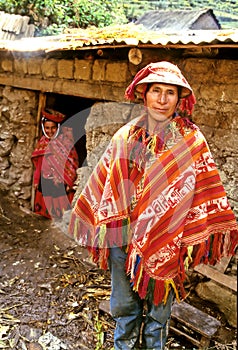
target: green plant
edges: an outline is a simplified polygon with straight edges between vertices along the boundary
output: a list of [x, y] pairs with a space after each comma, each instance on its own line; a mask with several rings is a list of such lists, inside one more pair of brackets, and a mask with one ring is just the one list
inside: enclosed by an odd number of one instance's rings
[[124, 12], [123, 6], [117, 1], [113, 0], [109, 1], [101, 0], [73, 0], [73, 8], [75, 15], [76, 24], [78, 27], [85, 28], [93, 25], [97, 27], [103, 27], [112, 24], [126, 23], [127, 19]]
[[0, 0], [0, 11], [3, 11], [7, 13], [25, 15], [30, 17], [30, 22], [36, 26], [36, 36], [57, 34], [61, 32], [66, 28], [86, 28], [89, 26], [103, 27], [112, 24], [126, 23], [127, 19], [124, 12], [124, 9], [120, 2], [113, 0], [109, 1], [101, 0], [31, 0], [11, 0], [7, 1]]
[[99, 350], [103, 348], [102, 347], [104, 343], [104, 334], [102, 324], [99, 319], [98, 314], [95, 319], [95, 321], [96, 321], [94, 326], [96, 331], [97, 341], [95, 350]]
[[117, 0], [7, 0], [0, 0], [0, 10], [8, 13], [15, 14], [26, 15], [30, 17], [30, 22], [36, 26], [36, 36], [51, 35], [61, 33], [66, 28], [86, 28], [89, 26], [104, 27], [113, 24], [121, 24], [136, 20], [147, 11], [152, 10], [166, 9], [177, 10], [209, 8], [213, 10], [223, 28], [237, 27], [238, 19], [237, 2], [234, 0], [201, 0], [197, 1], [193, 0], [156, 0], [152, 1], [138, 0], [131, 1]]

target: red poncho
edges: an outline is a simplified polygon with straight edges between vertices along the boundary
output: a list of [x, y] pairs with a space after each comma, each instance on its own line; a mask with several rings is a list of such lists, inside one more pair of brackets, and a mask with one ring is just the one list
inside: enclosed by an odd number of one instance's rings
[[143, 299], [152, 288], [155, 304], [165, 301], [169, 290], [173, 288], [178, 298], [186, 295], [183, 287], [186, 267], [195, 266], [201, 263], [215, 264], [223, 256], [233, 254], [237, 243], [237, 223], [229, 204], [215, 164], [203, 135], [195, 125], [179, 116], [175, 117], [160, 135], [149, 135], [146, 131], [146, 116], [136, 119], [122, 127], [114, 136], [88, 181], [72, 212], [69, 232], [81, 246], [87, 246], [95, 261], [103, 268], [107, 268], [107, 260], [110, 246], [127, 246], [128, 255], [125, 269], [130, 276], [133, 288]]

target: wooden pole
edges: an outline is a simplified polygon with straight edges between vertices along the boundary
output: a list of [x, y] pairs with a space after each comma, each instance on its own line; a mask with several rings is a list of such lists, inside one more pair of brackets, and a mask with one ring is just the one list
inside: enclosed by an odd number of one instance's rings
[[[40, 92], [39, 99], [36, 123], [37, 123], [36, 128], [35, 140], [34, 147], [38, 141], [40, 134], [41, 122], [40, 124], [41, 118], [41, 114], [42, 110], [45, 106], [46, 99], [46, 95], [44, 93]], [[35, 194], [34, 181], [32, 181], [31, 201], [31, 210], [34, 211]]]
[[40, 133], [41, 125], [40, 120], [41, 122], [41, 113], [43, 108], [44, 110], [46, 100], [46, 96], [45, 94], [41, 92], [39, 96], [39, 101], [37, 115], [37, 120], [36, 133], [36, 137], [35, 135], [36, 142], [38, 141]]

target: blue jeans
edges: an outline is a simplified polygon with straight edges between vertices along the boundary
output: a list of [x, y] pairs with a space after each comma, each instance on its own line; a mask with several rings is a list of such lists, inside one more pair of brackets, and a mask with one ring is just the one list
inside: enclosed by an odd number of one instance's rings
[[110, 307], [112, 316], [116, 322], [116, 328], [114, 334], [114, 346], [115, 350], [122, 350], [137, 349], [140, 338], [142, 341], [142, 349], [160, 350], [164, 349], [168, 333], [169, 323], [171, 313], [171, 309], [174, 297], [174, 293], [170, 292], [166, 305], [162, 304], [155, 306], [152, 301], [147, 300], [145, 319], [143, 318], [144, 306], [144, 301], [139, 298], [138, 294], [133, 291], [130, 285], [130, 280], [125, 271], [125, 263], [127, 255], [122, 249], [116, 247], [110, 249], [109, 264], [111, 275], [112, 290], [110, 302]]

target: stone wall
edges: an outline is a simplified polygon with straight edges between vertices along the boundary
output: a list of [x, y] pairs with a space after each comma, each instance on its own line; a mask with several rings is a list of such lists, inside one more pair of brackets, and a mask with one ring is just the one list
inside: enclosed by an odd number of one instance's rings
[[220, 175], [228, 195], [230, 202], [238, 217], [238, 159], [238, 118], [237, 114], [238, 108], [238, 98], [235, 86], [238, 78], [238, 61], [220, 60], [208, 60], [189, 60], [184, 63], [184, 68], [191, 83], [194, 88], [195, 94], [197, 97], [197, 102], [194, 113], [194, 120], [196, 124], [200, 126], [207, 140], [219, 170]]
[[36, 126], [37, 97], [35, 92], [15, 88], [7, 86], [0, 88], [0, 98], [1, 102], [0, 107], [0, 188], [4, 190], [8, 190], [10, 196], [18, 200], [20, 205], [25, 205], [30, 202], [31, 196], [32, 170], [31, 155], [34, 145]]
[[144, 58], [140, 66], [134, 66], [128, 61], [126, 53], [122, 50], [114, 57], [105, 55], [101, 58], [97, 56], [96, 51], [91, 55], [87, 56], [76, 52], [70, 53], [32, 54], [23, 57], [20, 53], [14, 55], [8, 52], [0, 52], [0, 97], [1, 101], [0, 114], [0, 154], [1, 160], [0, 185], [4, 187], [24, 205], [28, 205], [30, 200], [32, 171], [30, 155], [34, 147], [36, 131], [36, 119], [38, 107], [38, 97], [40, 92], [60, 94], [90, 99], [97, 101], [92, 109], [86, 125], [88, 157], [88, 166], [79, 170], [79, 186], [82, 187], [92, 168], [96, 163], [105, 146], [114, 132], [136, 114], [133, 104], [125, 103], [124, 98], [124, 90], [137, 71], [153, 59], [167, 59], [177, 64], [181, 68], [194, 90], [197, 99], [193, 119], [200, 126], [208, 141], [217, 164], [231, 204], [238, 215], [238, 198], [237, 194], [238, 182], [238, 145], [236, 141], [238, 137], [238, 118], [236, 114], [238, 101], [236, 91], [236, 86], [238, 75], [238, 61], [230, 59], [210, 58], [203, 57], [197, 58], [190, 58], [180, 54], [180, 50], [172, 50], [148, 49], [142, 52]]

